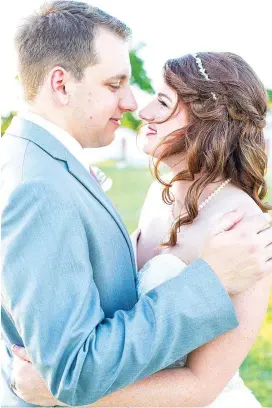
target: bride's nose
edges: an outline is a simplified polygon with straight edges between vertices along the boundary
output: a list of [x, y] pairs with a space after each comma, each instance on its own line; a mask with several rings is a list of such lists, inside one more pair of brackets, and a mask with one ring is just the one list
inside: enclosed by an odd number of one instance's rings
[[150, 122], [155, 120], [155, 116], [151, 109], [147, 106], [139, 111], [139, 117], [143, 120], [147, 122]]

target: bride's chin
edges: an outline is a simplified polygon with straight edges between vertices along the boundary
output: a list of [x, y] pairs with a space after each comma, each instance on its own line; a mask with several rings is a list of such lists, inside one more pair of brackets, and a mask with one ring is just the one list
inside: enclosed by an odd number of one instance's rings
[[158, 152], [154, 152], [155, 146], [151, 146], [147, 144], [141, 147], [142, 152], [145, 153], [145, 154], [155, 158], [158, 156]]
[[141, 146], [140, 147], [141, 151], [145, 154], [149, 155], [151, 152], [151, 150], [149, 146], [147, 145], [143, 145]]
[[154, 154], [152, 149], [149, 149], [145, 148], [141, 150], [143, 151], [143, 153], [151, 157], [156, 158], [156, 154]]

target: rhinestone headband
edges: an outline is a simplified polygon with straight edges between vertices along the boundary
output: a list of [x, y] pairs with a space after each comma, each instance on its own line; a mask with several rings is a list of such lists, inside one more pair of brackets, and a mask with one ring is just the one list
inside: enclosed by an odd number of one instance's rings
[[[209, 81], [210, 79], [203, 66], [201, 59], [197, 54], [193, 54], [193, 56], [195, 59], [197, 66], [198, 64], [198, 69], [200, 73], [205, 79], [205, 80]], [[216, 94], [213, 92], [211, 92], [211, 94], [214, 100], [217, 100]]]

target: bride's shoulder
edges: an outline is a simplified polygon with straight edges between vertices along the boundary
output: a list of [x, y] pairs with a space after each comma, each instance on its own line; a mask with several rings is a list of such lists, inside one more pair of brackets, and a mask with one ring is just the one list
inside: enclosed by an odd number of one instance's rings
[[[163, 190], [164, 186], [162, 183], [157, 180], [154, 180], [151, 184], [148, 191], [147, 196], [151, 196], [159, 194], [161, 194], [162, 190]], [[163, 181], [167, 183], [168, 183], [171, 181], [172, 177], [170, 173], [167, 173], [163, 175]]]
[[208, 229], [213, 227], [220, 218], [226, 214], [236, 209], [240, 209], [245, 212], [245, 216], [251, 216], [257, 214], [262, 213], [261, 209], [251, 196], [244, 191], [232, 185], [222, 190], [215, 199], [211, 201], [207, 207], [199, 214], [199, 227], [203, 233]]
[[162, 185], [159, 181], [155, 180], [156, 181], [153, 181], [148, 190], [142, 207], [141, 210], [139, 222], [139, 226], [141, 227], [146, 221], [151, 219], [151, 215], [154, 214], [154, 208], [158, 208], [158, 205], [161, 203], [162, 199], [162, 191], [163, 187]]
[[[159, 205], [163, 202], [162, 199], [162, 194], [164, 187], [164, 185], [160, 182], [158, 180], [154, 180], [151, 184], [149, 188], [145, 197], [144, 204], [142, 210], [143, 211], [145, 211], [150, 206]], [[171, 181], [171, 177], [167, 175], [165, 176], [164, 174], [163, 181], [167, 182], [167, 183]]]
[[181, 258], [187, 265], [199, 257], [200, 251], [204, 242], [205, 237], [210, 229], [215, 227], [222, 216], [223, 216], [229, 212], [239, 208], [245, 211], [246, 216], [249, 216], [263, 212], [256, 203], [248, 194], [234, 186], [230, 186], [224, 189], [217, 195], [215, 199], [210, 201], [208, 205], [204, 209], [199, 212], [199, 216], [195, 219], [193, 223], [180, 231], [178, 238], [179, 245], [170, 250], [171, 253]]
[[241, 189], [235, 186], [231, 185], [225, 191], [222, 195], [220, 201], [220, 210], [226, 212], [233, 210], [239, 207], [240, 208], [245, 211], [246, 215], [252, 215], [263, 212], [258, 205], [250, 195]]
[[160, 194], [160, 196], [163, 188], [163, 185], [158, 181], [156, 180], [152, 182], [147, 192], [145, 199], [145, 201], [149, 201], [152, 200]]

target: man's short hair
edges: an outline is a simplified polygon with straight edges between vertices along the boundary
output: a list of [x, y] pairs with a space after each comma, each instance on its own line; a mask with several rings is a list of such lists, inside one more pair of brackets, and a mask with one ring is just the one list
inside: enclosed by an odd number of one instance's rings
[[98, 29], [103, 28], [107, 29], [126, 41], [132, 35], [130, 30], [123, 22], [101, 10], [86, 3], [70, 0], [56, 0], [42, 6], [39, 11], [34, 13], [25, 19], [22, 25], [18, 27], [15, 38], [15, 46], [18, 54], [19, 74], [24, 91], [25, 99], [31, 102], [36, 96], [39, 89], [43, 84], [47, 73], [55, 66], [59, 65], [71, 73], [77, 81], [81, 80], [86, 67], [94, 65], [98, 62], [98, 58], [94, 49], [94, 40]]

